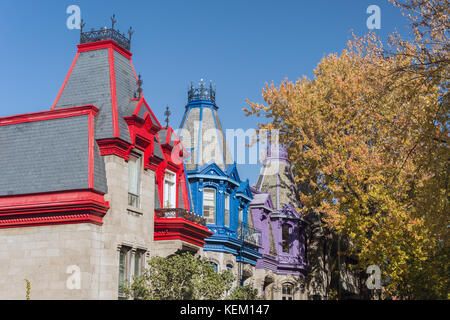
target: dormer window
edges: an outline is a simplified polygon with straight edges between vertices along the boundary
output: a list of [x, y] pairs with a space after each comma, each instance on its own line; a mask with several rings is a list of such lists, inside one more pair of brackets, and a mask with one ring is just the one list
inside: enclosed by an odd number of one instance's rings
[[175, 208], [176, 206], [176, 174], [170, 171], [166, 171], [164, 179], [164, 208]]
[[139, 208], [140, 204], [140, 185], [141, 163], [141, 158], [137, 155], [130, 155], [128, 163], [128, 205], [135, 208]]
[[215, 211], [216, 203], [215, 190], [213, 189], [204, 189], [203, 200], [203, 216], [206, 220], [206, 222], [211, 224], [215, 224]]

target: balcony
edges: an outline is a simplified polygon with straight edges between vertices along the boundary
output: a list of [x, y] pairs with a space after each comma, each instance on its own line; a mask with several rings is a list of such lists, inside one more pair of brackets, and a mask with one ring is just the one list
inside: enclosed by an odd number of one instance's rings
[[162, 209], [155, 209], [154, 239], [157, 241], [160, 240], [180, 240], [202, 247], [205, 243], [205, 239], [213, 234], [206, 226], [206, 219], [192, 212], [190, 212], [182, 208], [164, 208]]
[[163, 208], [159, 209], [155, 209], [155, 217], [158, 218], [182, 218], [195, 223], [199, 224], [203, 226], [206, 226], [206, 219], [194, 213], [181, 208]]
[[251, 244], [257, 246], [261, 247], [261, 239], [262, 235], [260, 230], [249, 226], [248, 224], [241, 222], [239, 224], [237, 233], [240, 240], [241, 240], [245, 243]]

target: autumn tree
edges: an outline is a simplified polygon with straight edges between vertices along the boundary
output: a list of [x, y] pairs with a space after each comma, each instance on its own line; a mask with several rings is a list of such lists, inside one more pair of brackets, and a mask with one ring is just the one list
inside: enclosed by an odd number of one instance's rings
[[[297, 182], [303, 186], [300, 196], [305, 212], [314, 212], [321, 215], [326, 226], [350, 241], [349, 254], [357, 255], [361, 271], [371, 264], [379, 265], [386, 282], [384, 289], [384, 297], [419, 298], [446, 298], [449, 289], [448, 274], [448, 164], [450, 157], [448, 146], [448, 24], [448, 1], [426, 0], [392, 1], [404, 10], [411, 10], [413, 41], [404, 41], [395, 33], [386, 48], [372, 33], [362, 38], [355, 38], [341, 54], [332, 54], [323, 58], [315, 70], [313, 79], [301, 78], [294, 83], [286, 79], [278, 88], [272, 83], [263, 89], [264, 104], [249, 102], [250, 108], [245, 110], [248, 115], [263, 115], [269, 119], [269, 123], [260, 123], [259, 128], [280, 130], [280, 142], [289, 146], [289, 155]], [[436, 11], [437, 5], [444, 3], [443, 11]]]

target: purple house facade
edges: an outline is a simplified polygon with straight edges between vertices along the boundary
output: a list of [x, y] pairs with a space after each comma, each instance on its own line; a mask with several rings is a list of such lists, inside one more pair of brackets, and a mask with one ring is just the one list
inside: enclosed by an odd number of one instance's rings
[[257, 262], [256, 266], [257, 270], [258, 288], [262, 296], [268, 299], [290, 300], [307, 299], [305, 275], [307, 266], [306, 255], [306, 233], [307, 223], [298, 211], [299, 203], [296, 197], [296, 189], [285, 147], [271, 147], [268, 151], [256, 185], [251, 188], [253, 199], [250, 205], [250, 209], [254, 226], [262, 231], [263, 236], [260, 252], [262, 256]]

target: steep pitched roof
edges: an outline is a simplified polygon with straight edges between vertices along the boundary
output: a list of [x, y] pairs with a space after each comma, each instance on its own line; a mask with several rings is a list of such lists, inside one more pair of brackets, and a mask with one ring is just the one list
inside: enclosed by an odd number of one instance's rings
[[78, 45], [78, 50], [72, 66], [54, 103], [52, 109], [64, 108], [90, 104], [95, 105], [99, 110], [95, 135], [96, 139], [118, 138], [130, 143], [128, 127], [123, 117], [131, 115], [134, 110], [130, 100], [134, 97], [137, 87], [136, 78], [130, 56], [124, 55], [120, 47], [111, 40], [102, 41]]
[[188, 171], [197, 170], [204, 166], [206, 163], [214, 162], [224, 171], [233, 161], [226, 143], [225, 135], [217, 112], [218, 108], [214, 101], [206, 97], [192, 99], [188, 102], [182, 122], [180, 126], [181, 129], [179, 135], [182, 142], [191, 155], [189, 160], [185, 163]]
[[295, 207], [298, 207], [298, 202], [296, 196], [297, 195], [295, 183], [291, 170], [290, 165], [285, 148], [281, 147], [276, 147], [274, 146], [269, 149], [258, 179], [257, 183], [255, 187], [258, 191], [270, 193], [274, 202], [275, 209], [279, 211], [287, 204], [291, 204]]

